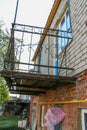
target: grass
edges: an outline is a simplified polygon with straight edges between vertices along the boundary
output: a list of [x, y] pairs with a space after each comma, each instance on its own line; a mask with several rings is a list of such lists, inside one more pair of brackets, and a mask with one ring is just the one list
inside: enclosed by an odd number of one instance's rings
[[15, 116], [0, 116], [0, 130], [13, 130], [13, 128], [18, 128], [18, 120], [22, 120], [21, 119]]

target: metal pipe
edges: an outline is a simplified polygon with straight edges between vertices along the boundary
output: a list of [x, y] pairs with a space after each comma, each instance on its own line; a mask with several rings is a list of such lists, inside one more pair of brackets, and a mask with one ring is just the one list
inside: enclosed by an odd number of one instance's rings
[[50, 104], [48, 105], [55, 104], [67, 104], [80, 103], [86, 103], [87, 101], [87, 100], [72, 100], [70, 101], [64, 101], [52, 102], [40, 102], [41, 106], [43, 104], [47, 105]]
[[16, 23], [16, 21], [18, 9], [19, 0], [17, 0], [16, 4], [15, 15], [14, 19], [14, 23]]
[[[11, 63], [20, 64], [29, 65], [36, 66], [45, 67], [49, 67], [47, 65], [43, 65], [35, 64], [31, 64], [20, 62], [7, 61], [4, 62]], [[63, 69], [74, 70], [74, 68], [61, 67], [49, 66], [51, 68], [56, 68]]]

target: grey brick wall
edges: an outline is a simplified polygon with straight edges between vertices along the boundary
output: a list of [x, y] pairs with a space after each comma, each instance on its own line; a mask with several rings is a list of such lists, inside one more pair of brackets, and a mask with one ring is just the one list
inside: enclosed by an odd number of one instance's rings
[[[87, 0], [70, 0], [70, 9], [71, 17], [72, 33], [72, 40], [68, 45], [66, 52], [66, 55], [67, 67], [72, 68], [76, 69], [73, 71], [69, 71], [68, 74], [70, 76], [75, 75], [86, 69], [87, 69], [87, 25], [85, 23], [87, 20]], [[59, 7], [52, 22], [51, 27], [51, 28], [58, 29], [58, 25], [60, 21], [60, 19], [61, 19], [65, 9], [67, 8], [68, 4], [67, 5], [67, 0], [61, 0], [60, 6]], [[41, 60], [41, 64], [48, 64], [48, 53], [46, 53], [47, 49], [46, 51], [46, 44], [48, 44], [47, 38], [46, 38], [43, 45], [42, 55]], [[53, 65], [54, 60], [50, 55], [50, 65]], [[42, 69], [43, 72], [47, 72], [47, 70], [46, 69]], [[64, 75], [65, 71], [63, 73], [63, 71], [60, 73]], [[54, 40], [51, 39], [52, 42], [51, 43], [52, 45]], [[51, 73], [53, 73], [52, 68], [50, 72]], [[64, 62], [63, 65], [65, 64]], [[60, 57], [61, 59], [61, 56]], [[60, 62], [60, 59], [59, 60]]]
[[70, 56], [70, 61], [69, 65], [74, 68], [75, 68], [75, 70], [73, 74], [75, 74], [79, 73], [84, 70], [87, 69], [87, 27], [85, 23], [85, 22], [87, 19], [87, 0], [70, 0], [71, 17], [72, 31], [72, 33], [73, 39], [71, 43], [67, 49], [67, 52], [69, 47], [69, 52], [70, 50], [69, 54], [73, 56]]

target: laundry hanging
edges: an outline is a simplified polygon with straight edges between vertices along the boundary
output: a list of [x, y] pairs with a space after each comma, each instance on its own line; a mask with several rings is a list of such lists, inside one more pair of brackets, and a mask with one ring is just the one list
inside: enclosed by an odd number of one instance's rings
[[44, 125], [46, 125], [48, 130], [54, 130], [54, 126], [61, 122], [64, 118], [65, 116], [65, 114], [61, 108], [57, 107], [53, 107], [49, 109], [48, 110], [45, 116], [46, 124]]

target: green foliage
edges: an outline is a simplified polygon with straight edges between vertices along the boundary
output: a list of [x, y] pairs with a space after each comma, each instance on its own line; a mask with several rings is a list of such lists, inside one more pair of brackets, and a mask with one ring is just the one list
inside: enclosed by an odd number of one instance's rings
[[8, 99], [9, 101], [9, 91], [7, 85], [6, 87], [6, 82], [5, 81], [1, 76], [0, 78], [0, 103], [3, 103], [7, 101]]
[[6, 55], [8, 44], [9, 44], [10, 36], [7, 30], [3, 30], [2, 28], [4, 24], [4, 22], [2, 21], [0, 21], [0, 71], [3, 67], [4, 61], [5, 54]]
[[[10, 36], [7, 30], [3, 30], [2, 28], [4, 24], [4, 22], [2, 21], [0, 21], [0, 70], [2, 70], [4, 63], [4, 57], [6, 53], [9, 42]], [[1, 76], [0, 78], [0, 103], [3, 103], [9, 99], [9, 93], [8, 88], [5, 81]]]
[[[6, 58], [6, 56], [8, 48], [8, 46], [10, 42], [10, 35], [8, 31], [9, 30], [4, 29], [6, 30], [3, 29], [4, 23], [4, 22], [0, 20], [0, 71], [3, 70], [4, 66], [5, 66], [4, 62], [5, 58], [7, 60], [9, 60], [8, 54]], [[9, 91], [5, 81], [1, 76], [0, 79], [0, 103], [3, 103], [9, 99]], [[15, 37], [15, 41], [19, 43], [21, 42], [21, 40], [16, 38]], [[16, 58], [15, 56], [15, 61], [18, 61]], [[18, 65], [14, 66], [17, 68], [18, 68]]]

